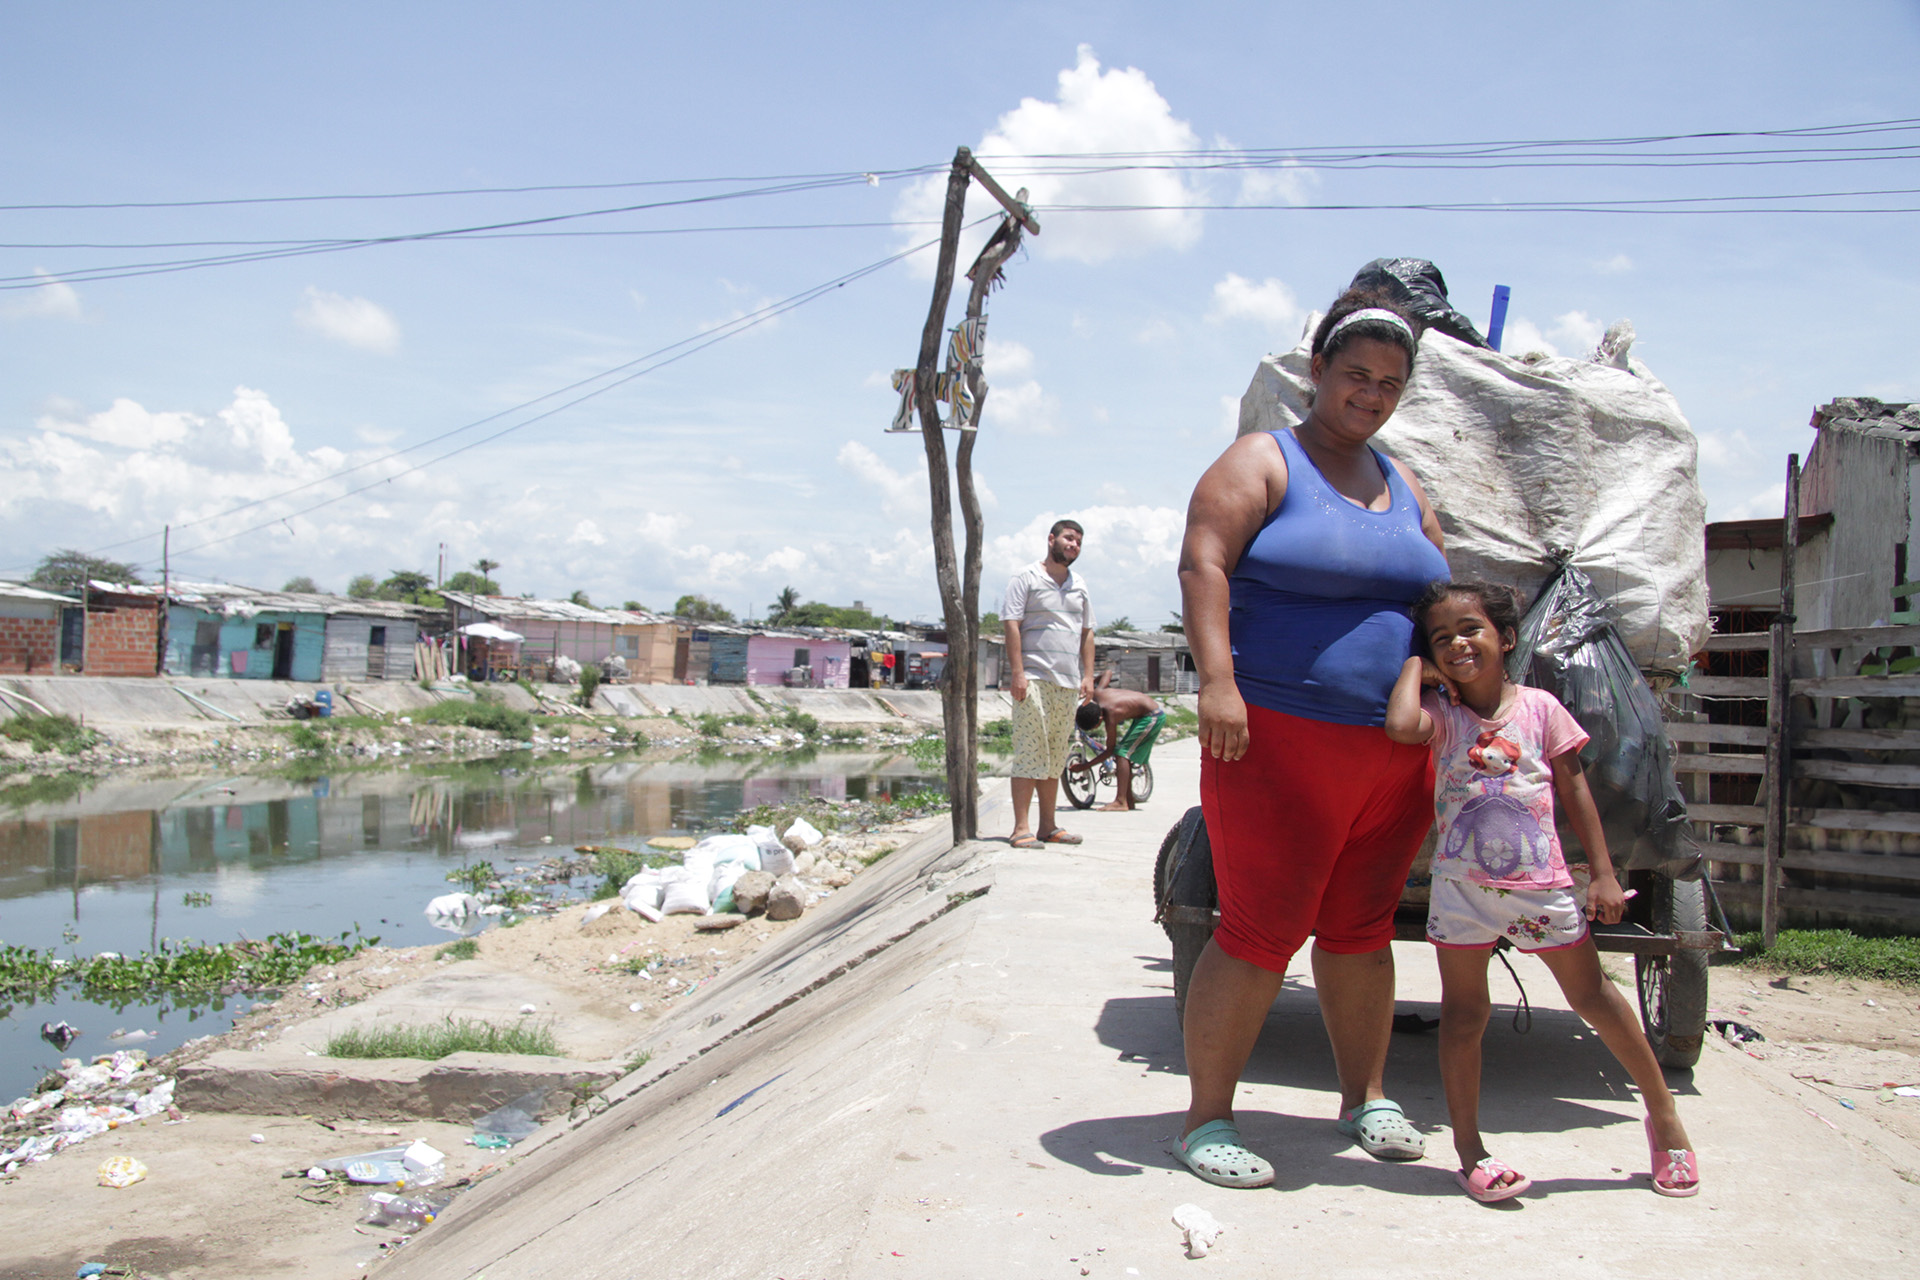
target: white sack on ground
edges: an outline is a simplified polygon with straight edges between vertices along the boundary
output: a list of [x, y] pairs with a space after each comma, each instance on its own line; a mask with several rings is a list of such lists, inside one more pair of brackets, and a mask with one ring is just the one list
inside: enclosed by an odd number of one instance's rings
[[[1423, 337], [1411, 382], [1375, 443], [1408, 465], [1421, 481], [1440, 516], [1453, 575], [1514, 584], [1531, 600], [1552, 574], [1555, 553], [1567, 553], [1606, 598], [1621, 636], [1641, 668], [1682, 670], [1708, 637], [1704, 544], [1705, 504], [1696, 480], [1697, 443], [1675, 399], [1640, 361], [1610, 349], [1607, 363], [1555, 357], [1526, 362], [1430, 331]], [[1263, 359], [1241, 401], [1239, 434], [1294, 426], [1308, 410], [1309, 342], [1317, 314], [1294, 351]]]

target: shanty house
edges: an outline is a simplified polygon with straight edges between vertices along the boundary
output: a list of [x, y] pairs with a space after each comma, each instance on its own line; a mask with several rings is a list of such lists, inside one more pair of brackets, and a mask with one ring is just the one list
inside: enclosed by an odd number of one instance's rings
[[745, 637], [745, 683], [752, 685], [784, 685], [797, 687], [848, 688], [852, 645], [848, 639], [811, 635], [794, 632], [765, 632]]
[[[400, 602], [356, 599], [319, 593], [275, 592], [222, 583], [173, 582], [170, 587], [165, 668], [168, 674], [290, 680], [315, 683], [413, 678], [413, 645], [430, 610]], [[142, 593], [158, 594], [159, 587], [140, 587]]]
[[[75, 631], [79, 625], [80, 606], [78, 601], [66, 596], [19, 584], [0, 583], [0, 674], [52, 674], [61, 658], [62, 619], [67, 610], [75, 614]], [[70, 651], [77, 657], [80, 651], [77, 642]]]
[[473, 595], [452, 591], [442, 593], [452, 610], [455, 630], [477, 622], [487, 622], [522, 635], [521, 660], [538, 675], [561, 655], [585, 665], [597, 665], [614, 656], [621, 658], [634, 682], [659, 683], [673, 681], [678, 629], [672, 621], [641, 612], [599, 608], [570, 602]]
[[1193, 693], [1197, 688], [1197, 679], [1184, 636], [1178, 633], [1129, 631], [1095, 636], [1095, 672], [1113, 671], [1112, 685], [1157, 694]]

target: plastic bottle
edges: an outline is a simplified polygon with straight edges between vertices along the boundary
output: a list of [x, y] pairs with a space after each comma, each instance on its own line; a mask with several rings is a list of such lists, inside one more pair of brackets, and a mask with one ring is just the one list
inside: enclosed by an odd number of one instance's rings
[[417, 1232], [436, 1218], [437, 1212], [431, 1203], [422, 1198], [409, 1198], [386, 1192], [374, 1192], [367, 1197], [367, 1210], [362, 1220], [372, 1225], [392, 1227], [406, 1234]]

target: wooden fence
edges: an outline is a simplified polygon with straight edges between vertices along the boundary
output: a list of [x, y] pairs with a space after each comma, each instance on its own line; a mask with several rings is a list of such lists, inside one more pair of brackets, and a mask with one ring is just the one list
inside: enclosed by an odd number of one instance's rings
[[[1783, 910], [1799, 923], [1851, 925], [1862, 919], [1920, 932], [1920, 753], [1920, 723], [1920, 615], [1913, 611], [1920, 582], [1894, 586], [1888, 625], [1803, 631], [1794, 630], [1800, 472], [1798, 455], [1788, 457], [1779, 610], [1769, 632], [1711, 636], [1707, 653], [1766, 653], [1766, 675], [1702, 675], [1667, 693], [1667, 730], [1676, 747], [1676, 773], [1689, 782], [1690, 810], [1721, 900], [1737, 909], [1758, 907], [1765, 943], [1772, 946]], [[1715, 717], [1700, 704], [1765, 704], [1763, 723], [1725, 723], [1751, 715]]]

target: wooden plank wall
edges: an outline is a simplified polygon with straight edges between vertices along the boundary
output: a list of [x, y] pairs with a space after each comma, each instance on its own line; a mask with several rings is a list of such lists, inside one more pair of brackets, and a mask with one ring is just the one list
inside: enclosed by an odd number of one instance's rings
[[[1792, 677], [1788, 817], [1778, 889], [1782, 923], [1798, 927], [1898, 926], [1920, 931], [1920, 673], [1887, 673], [1881, 661], [1878, 673]], [[1712, 706], [1767, 699], [1769, 676], [1696, 676], [1682, 689], [1667, 691], [1676, 771], [1696, 800], [1689, 806], [1721, 900], [1731, 913], [1756, 922], [1763, 896], [1765, 855], [1766, 726], [1712, 722]], [[1805, 669], [1860, 670], [1861, 655], [1920, 645], [1920, 625], [1796, 632], [1793, 643]], [[1745, 652], [1767, 649], [1767, 634], [1713, 636], [1708, 651]]]

